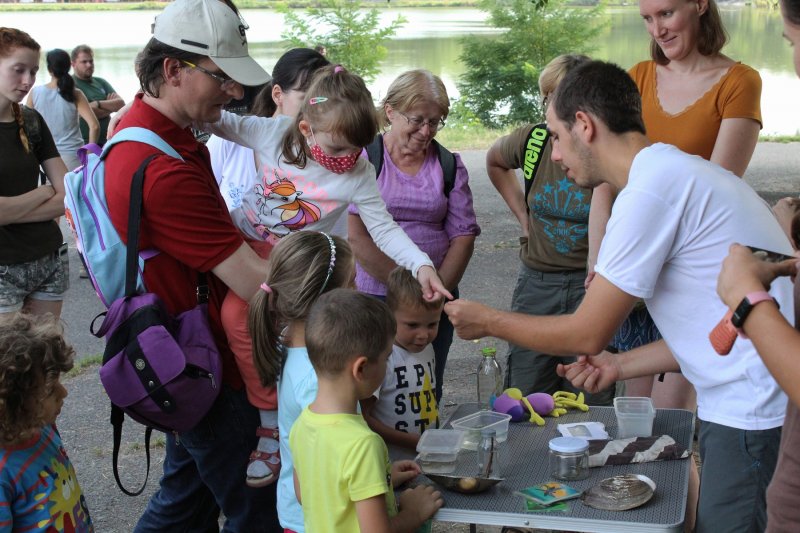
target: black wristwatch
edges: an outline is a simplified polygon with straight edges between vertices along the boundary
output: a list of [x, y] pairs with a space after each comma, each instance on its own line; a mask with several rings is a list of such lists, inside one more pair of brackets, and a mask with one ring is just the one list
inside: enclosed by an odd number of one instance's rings
[[755, 305], [764, 301], [773, 301], [778, 305], [777, 301], [766, 291], [758, 291], [749, 293], [744, 297], [731, 316], [731, 323], [737, 330], [740, 336], [744, 336], [743, 328], [743, 324]]

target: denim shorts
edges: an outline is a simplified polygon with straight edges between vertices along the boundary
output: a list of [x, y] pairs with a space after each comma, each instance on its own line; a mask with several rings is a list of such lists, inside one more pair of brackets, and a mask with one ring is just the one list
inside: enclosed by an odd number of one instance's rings
[[0, 265], [0, 313], [6, 313], [19, 311], [27, 298], [43, 301], [62, 301], [64, 292], [69, 288], [69, 271], [67, 254], [65, 248], [62, 254], [58, 250], [40, 258], [29, 262], [6, 265]]

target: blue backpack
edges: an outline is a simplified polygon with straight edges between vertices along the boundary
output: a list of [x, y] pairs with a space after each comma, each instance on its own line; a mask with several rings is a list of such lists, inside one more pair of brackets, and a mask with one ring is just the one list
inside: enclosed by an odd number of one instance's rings
[[[91, 281], [98, 296], [107, 309], [116, 300], [126, 295], [125, 278], [126, 246], [122, 241], [110, 218], [105, 191], [105, 159], [112, 147], [122, 142], [133, 141], [148, 144], [177, 159], [184, 160], [169, 144], [152, 131], [138, 127], [130, 127], [119, 131], [107, 143], [101, 152], [96, 145], [88, 145], [79, 150], [82, 166], [65, 174], [65, 194], [66, 219], [75, 237], [78, 250], [83, 256]], [[137, 292], [146, 293], [142, 276], [145, 261], [158, 253], [154, 250], [141, 250], [138, 259]], [[149, 163], [149, 157], [143, 164]]]

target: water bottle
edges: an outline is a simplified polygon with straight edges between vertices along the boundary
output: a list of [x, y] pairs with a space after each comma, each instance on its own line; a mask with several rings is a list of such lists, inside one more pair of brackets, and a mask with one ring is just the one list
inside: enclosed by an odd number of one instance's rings
[[503, 387], [502, 380], [502, 371], [499, 364], [496, 359], [496, 349], [492, 347], [487, 347], [482, 349], [482, 360], [477, 371], [477, 383], [478, 401], [481, 409], [488, 410], [492, 409], [496, 397], [502, 394]]

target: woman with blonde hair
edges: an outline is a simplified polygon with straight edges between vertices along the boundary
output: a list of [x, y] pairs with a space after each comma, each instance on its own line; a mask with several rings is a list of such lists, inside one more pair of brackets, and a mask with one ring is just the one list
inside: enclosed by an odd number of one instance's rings
[[[404, 72], [392, 82], [378, 111], [379, 120], [386, 133], [379, 135], [367, 150], [376, 169], [378, 188], [390, 214], [409, 236], [432, 260], [444, 285], [457, 298], [457, 287], [472, 255], [475, 237], [480, 234], [473, 206], [467, 171], [458, 154], [451, 154], [433, 139], [443, 126], [449, 112], [449, 100], [445, 86], [439, 77], [426, 70], [418, 69]], [[349, 239], [357, 260], [356, 286], [361, 291], [384, 299], [388, 274], [397, 266], [394, 261], [380, 251], [369, 235], [356, 207], [351, 205], [348, 227]], [[453, 335], [453, 327], [443, 312], [438, 333], [432, 344], [436, 355], [435, 388], [437, 401], [441, 398], [444, 369]]]

